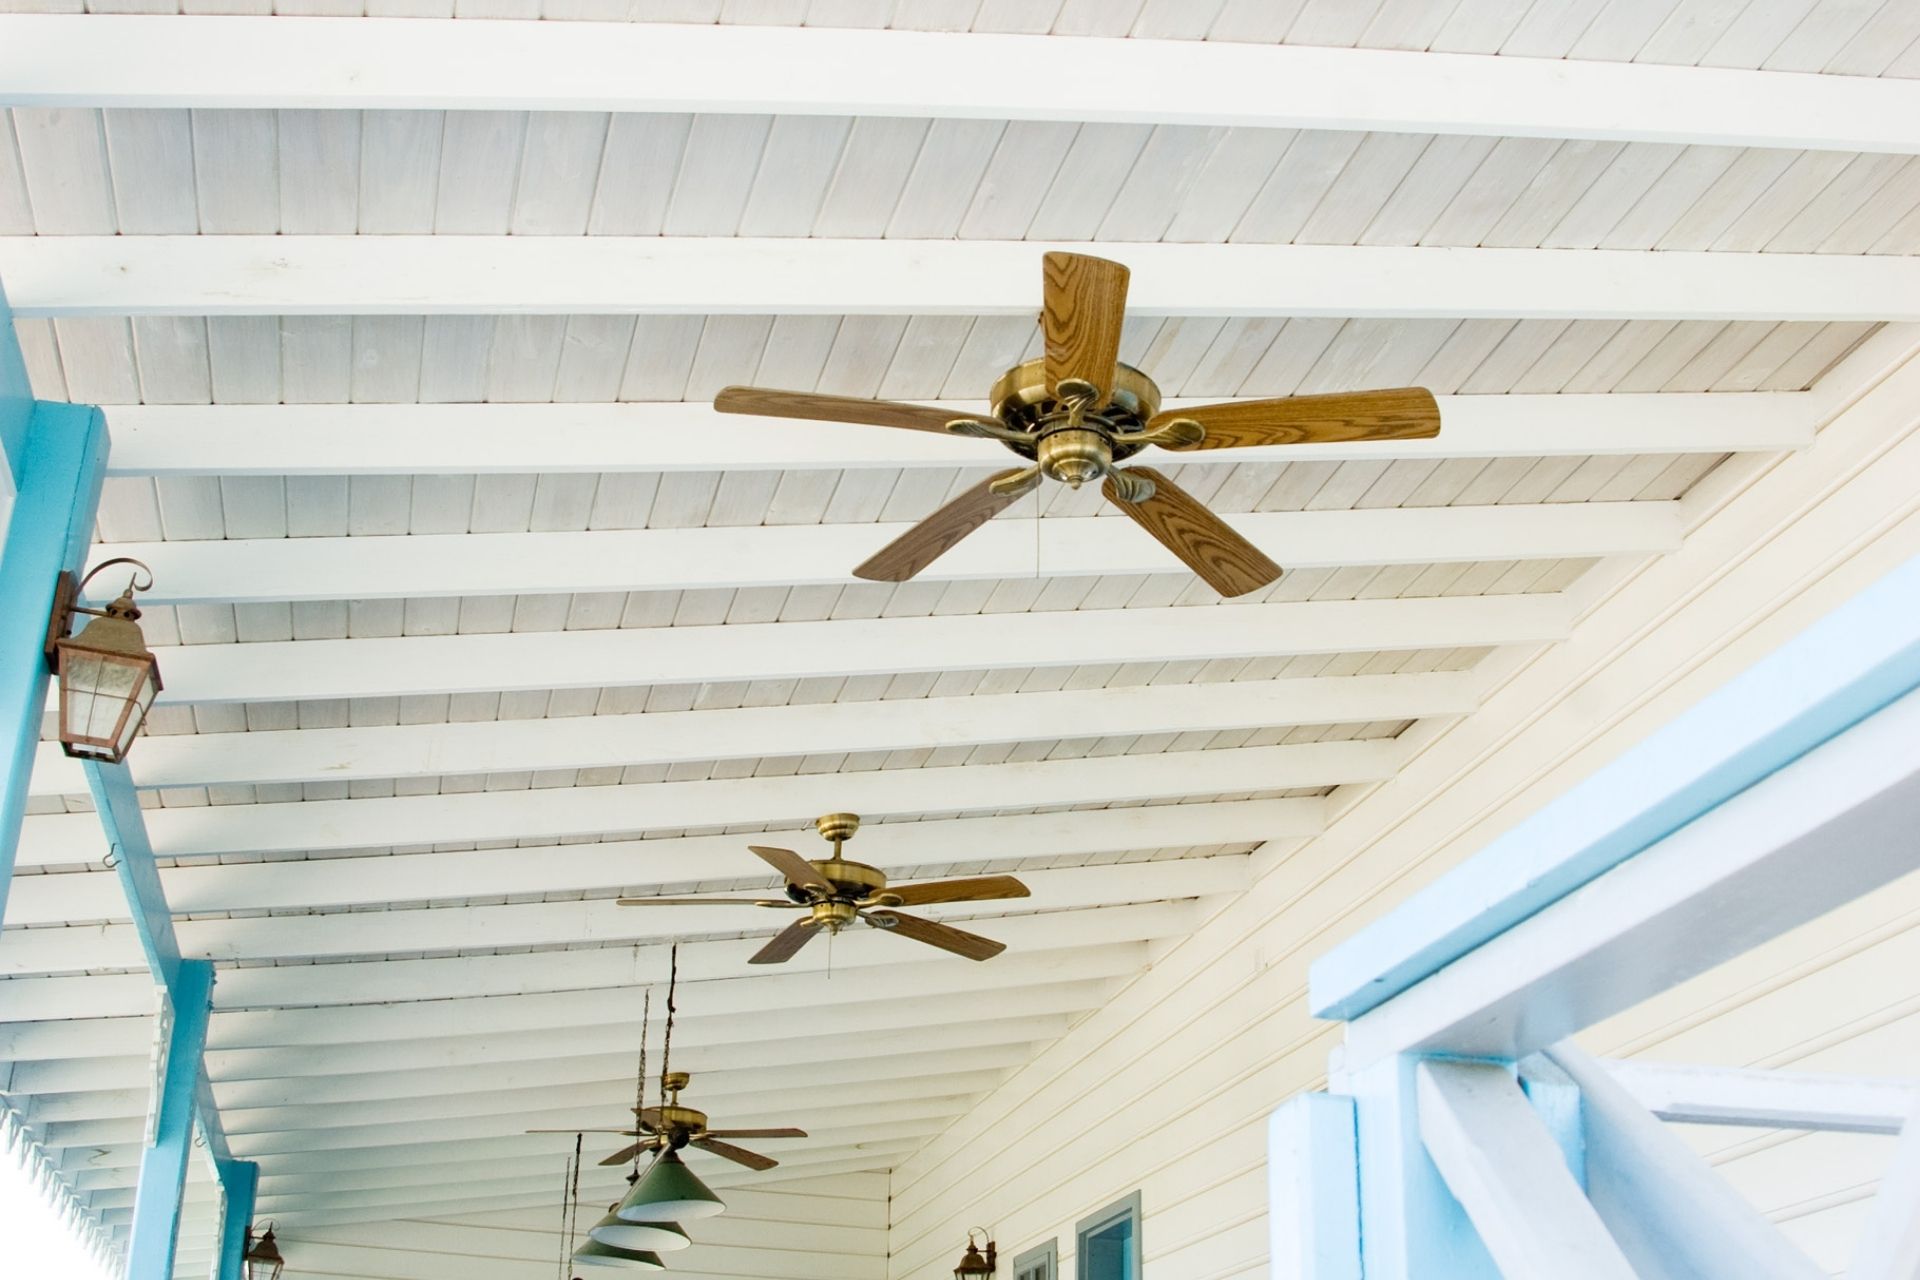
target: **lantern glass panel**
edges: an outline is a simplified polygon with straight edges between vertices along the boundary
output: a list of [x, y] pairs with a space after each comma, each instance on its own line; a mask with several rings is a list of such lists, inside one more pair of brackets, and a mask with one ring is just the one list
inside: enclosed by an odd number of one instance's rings
[[150, 658], [94, 650], [68, 640], [58, 646], [61, 703], [61, 738], [69, 754], [108, 761], [120, 760], [135, 739], [157, 694], [156, 666]]

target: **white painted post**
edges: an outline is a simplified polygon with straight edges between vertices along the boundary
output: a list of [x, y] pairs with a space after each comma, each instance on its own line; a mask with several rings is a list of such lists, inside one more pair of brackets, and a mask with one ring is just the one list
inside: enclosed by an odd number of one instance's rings
[[1322, 1093], [1298, 1095], [1270, 1115], [1268, 1130], [1270, 1280], [1362, 1280], [1357, 1189], [1358, 1167], [1353, 1099]]

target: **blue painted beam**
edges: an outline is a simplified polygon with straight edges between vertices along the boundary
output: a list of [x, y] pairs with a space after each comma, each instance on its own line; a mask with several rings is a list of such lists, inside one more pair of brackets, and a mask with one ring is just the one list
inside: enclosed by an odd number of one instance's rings
[[259, 1166], [254, 1162], [217, 1158], [216, 1167], [224, 1195], [217, 1265], [213, 1280], [244, 1280], [244, 1255], [257, 1193]]
[[1351, 1020], [1410, 987], [1920, 686], [1920, 562], [1917, 558], [1888, 575], [1487, 846], [1470, 860], [1313, 964], [1310, 976], [1311, 1006], [1321, 1018]]
[[[79, 569], [89, 545], [105, 469], [108, 441], [103, 415], [91, 407], [42, 403], [34, 405], [22, 431], [14, 474], [18, 489], [0, 557], [0, 731], [4, 789], [0, 789], [0, 917], [13, 871], [29, 779], [47, 698], [49, 675], [43, 652], [58, 572]], [[0, 416], [17, 418], [11, 397]], [[10, 342], [10, 328], [0, 346], [2, 353]]]
[[4, 290], [0, 287], [0, 465], [8, 469], [17, 489], [23, 451], [34, 404], [22, 353], [18, 344]]
[[185, 961], [178, 964], [175, 983], [171, 984], [173, 1017], [164, 1072], [156, 1101], [155, 1138], [142, 1155], [128, 1250], [127, 1280], [173, 1280], [176, 1243], [181, 1215], [187, 1162], [193, 1145], [197, 1107], [196, 1094], [210, 1016], [214, 969], [207, 961]]
[[177, 986], [177, 973], [182, 960], [137, 793], [127, 765], [88, 761], [81, 763], [108, 843], [108, 850], [132, 913], [133, 923], [145, 953], [150, 971], [172, 991]]

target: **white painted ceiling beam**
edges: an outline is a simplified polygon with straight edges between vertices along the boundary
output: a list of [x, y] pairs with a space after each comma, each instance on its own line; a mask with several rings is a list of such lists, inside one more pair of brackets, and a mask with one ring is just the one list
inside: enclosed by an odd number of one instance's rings
[[575, 236], [222, 236], [20, 236], [0, 238], [0, 267], [15, 314], [23, 317], [542, 314], [1034, 315], [1039, 304], [1041, 254], [1051, 250], [1093, 253], [1123, 260], [1131, 269], [1130, 309], [1140, 315], [1887, 321], [1920, 320], [1920, 261], [1912, 257], [1771, 253], [1305, 245], [702, 238]]
[[[128, 555], [152, 567], [155, 586], [141, 598], [152, 605], [752, 588], [775, 585], [856, 584], [852, 569], [914, 526], [912, 520], [879, 523], [719, 527], [614, 531], [244, 539], [97, 544], [93, 556]], [[1678, 503], [1649, 501], [1398, 508], [1232, 514], [1225, 521], [1290, 569], [1660, 554], [1678, 549], [1682, 533]], [[1191, 573], [1176, 557], [1131, 520], [1092, 516], [1022, 519], [1019, 509], [988, 523], [919, 574], [917, 581]], [[95, 587], [95, 606], [107, 604], [120, 587], [116, 584]]]
[[[1392, 739], [1288, 744], [1207, 751], [1204, 760], [1177, 760], [1174, 753], [779, 777], [761, 777], [165, 809], [147, 815], [155, 849], [163, 856], [228, 854], [593, 837], [606, 833], [800, 821], [811, 815], [843, 809], [870, 815], [984, 811], [1324, 787], [1383, 780], [1396, 772], [1408, 748]], [[30, 817], [23, 828], [19, 866], [75, 862], [101, 837], [93, 814]], [[753, 869], [743, 860], [729, 869], [745, 875]]]
[[[376, 1214], [364, 1208], [317, 1209], [278, 1214], [274, 1221], [295, 1230], [338, 1224], [358, 1225], [366, 1222], [439, 1215], [490, 1213], [553, 1205], [554, 1193], [550, 1186], [543, 1194], [537, 1191], [497, 1197], [424, 1200], [414, 1197], [398, 1198]], [[886, 1170], [922, 1144], [918, 1139], [898, 1142], [861, 1144], [858, 1148], [823, 1149], [818, 1160], [791, 1160], [793, 1177], [812, 1177]], [[702, 1179], [716, 1189], [763, 1185], [772, 1179], [742, 1169], [740, 1177], [719, 1170]], [[674, 1268], [680, 1275], [701, 1279], [683, 1264]], [[709, 1280], [727, 1280], [721, 1276], [712, 1276]], [[290, 1232], [286, 1239], [299, 1239]]]
[[[216, 1008], [259, 1010], [295, 1005], [340, 1006], [638, 986], [665, 981], [669, 948], [657, 945], [514, 954], [233, 969], [220, 973], [214, 997]], [[1195, 903], [1162, 903], [1008, 918], [994, 926], [996, 938], [1016, 950], [1031, 951], [1029, 979], [1056, 982], [1060, 972], [1074, 972], [1073, 948], [1186, 935], [1201, 916]], [[18, 1018], [114, 1016], [152, 1008], [151, 982], [144, 974], [12, 979], [8, 988], [10, 1007]], [[834, 971], [875, 967], [881, 972], [861, 976], [865, 995], [896, 986], [903, 997], [917, 994], [929, 978], [920, 976], [963, 964], [931, 947], [908, 948], [902, 941], [865, 930], [838, 939], [832, 958]], [[754, 945], [749, 939], [681, 945], [682, 981], [735, 978]], [[826, 948], [809, 948], [784, 966], [788, 976], [823, 973], [827, 967]], [[779, 1007], [773, 977], [753, 977], [755, 1007]], [[787, 997], [805, 996], [822, 985], [816, 982]]]
[[[903, 751], [943, 746], [1387, 721], [1469, 713], [1478, 704], [1472, 680], [1464, 671], [1299, 678], [1212, 684], [1133, 686], [914, 699], [677, 711], [523, 720], [151, 736], [129, 760], [137, 785], [150, 788], [396, 778], [585, 768], [794, 755]], [[29, 796], [86, 794], [84, 772], [56, 743], [42, 743], [35, 758]], [[10, 923], [40, 922], [9, 898]], [[56, 919], [91, 919], [112, 913], [69, 909]], [[169, 891], [177, 912], [217, 909], [183, 906]]]
[[647, 628], [155, 647], [167, 685], [160, 698], [170, 702], [264, 701], [625, 685], [640, 677], [653, 684], [790, 679], [868, 674], [1333, 653], [1549, 642], [1566, 637], [1571, 625], [1571, 606], [1556, 593], [1481, 597], [1311, 601], [1237, 605], [1206, 627], [1189, 608], [1132, 609]]
[[[858, 982], [821, 981], [818, 972], [741, 974], [734, 943], [691, 943], [682, 945], [683, 972], [691, 975], [703, 963], [716, 975], [692, 990], [680, 1013], [690, 1027], [705, 1017], [758, 1016], [793, 1010], [822, 1010], [837, 1018], [850, 1007], [868, 1008], [916, 999], [939, 1002], [958, 996], [1001, 996], [1059, 983], [1107, 982], [1131, 976], [1144, 966], [1144, 950], [1136, 944], [1088, 945], [1075, 950], [1011, 951], [985, 964], [914, 964], [863, 972]], [[286, 1046], [366, 1045], [368, 1054], [386, 1054], [396, 1041], [538, 1030], [555, 1035], [602, 1017], [624, 1022], [638, 1017], [637, 988], [666, 981], [665, 969], [655, 948], [637, 975], [610, 970], [559, 990], [537, 994], [436, 998], [432, 1002], [214, 1012], [209, 1051]], [[718, 948], [721, 953], [710, 963], [704, 958]]]
[[[344, 475], [887, 469], [1004, 466], [1007, 455], [978, 441], [919, 432], [800, 421], [770, 421], [716, 413], [709, 403], [115, 405], [110, 410], [113, 441], [108, 475]], [[1708, 453], [1797, 449], [1812, 443], [1817, 398], [1806, 392], [1445, 395], [1438, 397], [1444, 429], [1436, 438], [1210, 450], [1207, 463]], [[979, 412], [980, 400], [931, 401], [959, 412]], [[1169, 409], [1198, 402], [1176, 398], [1164, 402]]]
[[[610, 898], [587, 900], [176, 921], [175, 929], [183, 956], [222, 962], [372, 956], [395, 953], [538, 946], [562, 943], [670, 942], [689, 933], [770, 935], [800, 918], [798, 911], [738, 906], [625, 908]], [[1243, 854], [1204, 858], [1064, 868], [1021, 873], [1032, 896], [1008, 902], [955, 903], [916, 910], [918, 916], [960, 922], [991, 935], [996, 927], [989, 918], [1010, 912], [1087, 910], [1103, 906], [1242, 892], [1248, 882], [1249, 858]], [[139, 967], [146, 952], [133, 924], [46, 927], [17, 933], [0, 953], [0, 974], [12, 975]]]
[[[797, 825], [759, 835], [709, 835], [381, 856], [373, 859], [321, 859], [187, 865], [161, 869], [161, 880], [173, 910], [181, 915], [283, 908], [321, 908], [442, 899], [451, 884], [469, 898], [624, 889], [722, 879], [752, 880], [761, 869], [745, 848], [752, 842], [811, 852], [823, 849], [815, 830]], [[1218, 801], [1167, 806], [869, 824], [860, 847], [871, 862], [903, 880], [997, 857], [1083, 856], [1210, 845], [1228, 845], [1316, 835], [1321, 830], [1322, 806], [1318, 800]], [[125, 901], [115, 873], [103, 870], [19, 877], [7, 902], [10, 925], [125, 919]], [[53, 1029], [0, 1025], [0, 1061], [42, 1055], [29, 1042], [56, 1036]], [[553, 722], [587, 726], [591, 722], [514, 721], [524, 732]], [[1247, 684], [1215, 686], [1167, 686], [1153, 689], [1248, 689]], [[1411, 680], [1428, 676], [1338, 677], [1342, 680]], [[142, 752], [176, 740], [153, 737], [142, 742]], [[329, 731], [292, 731], [289, 738]]]
[[[583, 1127], [610, 1128], [631, 1127], [631, 1116], [624, 1106], [594, 1110], [534, 1110], [521, 1113], [439, 1118], [377, 1125], [259, 1131], [247, 1135], [243, 1145], [246, 1158], [298, 1152], [359, 1149], [395, 1145], [415, 1146], [477, 1139], [519, 1137], [539, 1128], [570, 1133]], [[952, 1117], [965, 1110], [967, 1096], [930, 1093], [909, 1099], [831, 1107], [811, 1105], [804, 1091], [781, 1092], [764, 1072], [757, 1093], [707, 1099], [703, 1095], [688, 1102], [709, 1112], [715, 1127], [795, 1126], [822, 1133], [884, 1121]], [[47, 1126], [41, 1145], [50, 1150], [78, 1147], [139, 1144], [145, 1131], [143, 1115]], [[601, 1156], [626, 1146], [629, 1140], [617, 1134], [594, 1134], [588, 1142]], [[996, 1046], [1019, 1045], [1030, 1053], [1039, 1042], [1012, 1039], [988, 1042]], [[789, 1145], [769, 1148], [769, 1155], [803, 1147]]]
[[[81, 18], [17, 15], [0, 20], [0, 104], [36, 106], [360, 108], [754, 113], [1123, 122], [1575, 138], [1920, 153], [1920, 88], [1899, 81], [1772, 72], [1415, 52], [1213, 42], [747, 26], [557, 23], [450, 23], [432, 20], [288, 18], [266, 25], [226, 16]], [[1098, 75], [1062, 76], [1060, 67], [1098, 68]]]

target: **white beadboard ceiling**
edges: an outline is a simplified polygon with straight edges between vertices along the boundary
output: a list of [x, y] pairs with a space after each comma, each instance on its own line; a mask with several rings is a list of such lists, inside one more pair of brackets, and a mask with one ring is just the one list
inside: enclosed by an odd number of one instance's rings
[[[1767, 312], [1732, 320], [1487, 315], [1463, 298], [1459, 316], [1136, 314], [1122, 349], [1171, 396], [1227, 399], [1418, 383], [1452, 399], [1436, 450], [1370, 457], [1367, 448], [1169, 467], [1182, 486], [1308, 563], [1237, 603], [1150, 561], [1040, 573], [1044, 525], [1107, 515], [1096, 494], [1049, 487], [1004, 515], [992, 572], [888, 587], [846, 577], [854, 556], [762, 573], [809, 537], [883, 540], [979, 477], [951, 455], [854, 457], [858, 439], [795, 424], [795, 456], [756, 462], [757, 427], [703, 409], [728, 382], [897, 398], [979, 401], [999, 371], [1038, 350], [1033, 316], [955, 314], [939, 297], [895, 314], [303, 314], [297, 287], [268, 280], [269, 306], [200, 312], [189, 289], [156, 307], [42, 308], [16, 324], [38, 396], [104, 405], [123, 450], [101, 503], [97, 550], [149, 558], [160, 583], [143, 622], [170, 679], [134, 761], [185, 951], [220, 963], [209, 1070], [235, 1153], [263, 1164], [263, 1214], [295, 1228], [548, 1204], [564, 1138], [520, 1131], [614, 1123], [630, 1101], [640, 993], [663, 976], [667, 941], [686, 938], [678, 1044], [699, 1076], [691, 1096], [731, 1124], [800, 1123], [816, 1135], [773, 1151], [796, 1177], [890, 1168], [1281, 856], [1312, 859], [1320, 823], [1538, 651], [1573, 634], [1590, 581], [1681, 548], [1728, 457], [1804, 444], [1851, 391], [1846, 357], [1877, 330], [1874, 314]], [[120, 107], [14, 105], [0, 121], [0, 254], [52, 237], [465, 236], [480, 271], [505, 236], [831, 239], [1098, 242], [1123, 262], [1133, 244], [1500, 248], [1550, 255], [1619, 251], [1894, 259], [1920, 254], [1920, 157], [1632, 140], [877, 115]], [[1920, 6], [1831, 2], [1130, 0], [298, 0], [275, 14], [746, 24], [1291, 44], [1899, 78], [1920, 77]], [[22, 1116], [94, 1216], [123, 1229], [141, 1136], [151, 996], [78, 774], [44, 745], [0, 958], [0, 1048]], [[744, 838], [767, 831], [812, 854], [806, 820], [855, 796], [870, 820], [852, 853], [911, 877], [1018, 870], [1034, 899], [942, 910], [1012, 944], [984, 966], [864, 935], [813, 948], [784, 972], [749, 972], [754, 916], [616, 909], [620, 894], [765, 889]], [[126, 0], [87, 13], [266, 13], [269, 4]], [[213, 1192], [195, 1183], [180, 1273], [205, 1263]], [[466, 1188], [425, 1188], [397, 1166], [482, 1169]], [[870, 1110], [818, 1104], [810, 1087], [857, 1080]], [[646, 439], [671, 429], [702, 442], [690, 467]], [[14, 0], [11, 11], [80, 12], [79, 0]], [[456, 579], [417, 568], [429, 548], [462, 568]], [[1482, 427], [1494, 397], [1525, 415]], [[602, 468], [592, 442], [630, 430]]]

